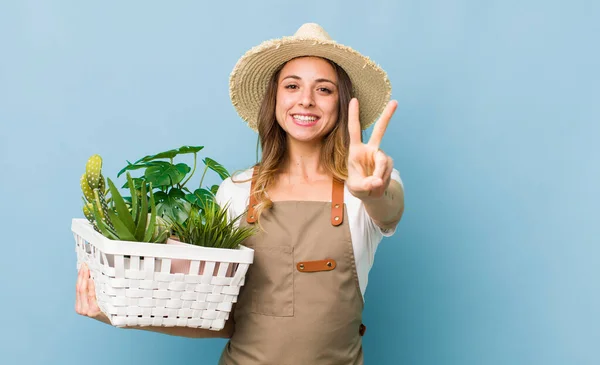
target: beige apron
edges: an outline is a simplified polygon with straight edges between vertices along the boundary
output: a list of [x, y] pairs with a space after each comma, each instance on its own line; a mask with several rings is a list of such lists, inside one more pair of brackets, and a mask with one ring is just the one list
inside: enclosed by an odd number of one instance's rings
[[[305, 365], [338, 364], [363, 365], [362, 338], [365, 328], [361, 323], [363, 306], [344, 201], [344, 183], [334, 181], [332, 185], [332, 202], [306, 201], [287, 201], [275, 202], [270, 210], [264, 211], [261, 217], [261, 224], [266, 232], [261, 231], [243, 243], [255, 250], [254, 262], [249, 269], [234, 312], [235, 332], [223, 351], [219, 365]], [[250, 207], [240, 225], [255, 224], [253, 207], [256, 203], [251, 193]], [[256, 175], [256, 169], [251, 188], [252, 192]]]

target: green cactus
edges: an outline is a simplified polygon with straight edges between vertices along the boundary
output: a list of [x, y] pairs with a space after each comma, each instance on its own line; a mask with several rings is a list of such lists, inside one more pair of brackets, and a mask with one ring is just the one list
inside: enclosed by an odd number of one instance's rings
[[101, 173], [102, 163], [102, 158], [98, 155], [92, 155], [88, 160], [86, 164], [86, 172], [85, 174], [89, 187], [93, 189], [100, 188]]
[[99, 182], [98, 189], [103, 192], [104, 196], [105, 195], [108, 193], [106, 189], [106, 184], [104, 176], [100, 172], [100, 178]]
[[89, 203], [85, 202], [83, 207], [82, 210], [84, 214], [85, 217], [91, 222], [92, 222], [94, 218], [92, 210], [93, 210], [93, 207], [91, 203]]
[[81, 177], [80, 182], [81, 188], [85, 198], [87, 202], [90, 202], [94, 201], [94, 196], [93, 189], [88, 185], [86, 174], [84, 173]]
[[83, 211], [84, 215], [88, 220], [91, 223], [95, 222], [94, 221], [93, 208], [93, 204], [84, 201]]
[[[95, 230], [101, 232], [97, 225], [94, 213], [93, 206], [97, 204], [99, 209], [102, 214], [100, 215], [107, 226], [112, 227], [112, 225], [108, 219], [107, 210], [108, 212], [107, 199], [105, 198], [106, 190], [106, 182], [101, 172], [102, 162], [102, 158], [98, 155], [93, 155], [88, 160], [86, 164], [86, 172], [81, 176], [80, 185], [84, 196], [83, 200], [84, 204], [83, 210], [86, 217], [93, 226]], [[98, 190], [97, 197], [94, 190]]]
[[88, 202], [87, 202], [85, 198], [83, 198], [83, 205], [84, 203], [82, 210], [86, 218], [92, 225], [95, 231], [101, 233], [95, 222], [95, 217], [93, 211], [93, 204]]

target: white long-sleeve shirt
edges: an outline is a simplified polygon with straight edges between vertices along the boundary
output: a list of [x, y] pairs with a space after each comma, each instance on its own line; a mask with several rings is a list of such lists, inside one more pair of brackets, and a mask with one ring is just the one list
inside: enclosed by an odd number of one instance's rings
[[[360, 288], [364, 299], [364, 295], [368, 281], [368, 275], [374, 261], [374, 256], [377, 248], [384, 236], [387, 237], [394, 235], [395, 229], [386, 230], [382, 229], [376, 225], [368, 214], [361, 200], [353, 196], [345, 185], [344, 196], [344, 201], [346, 205], [348, 220], [353, 247]], [[221, 183], [216, 196], [216, 201], [220, 206], [230, 203], [228, 213], [230, 219], [240, 215], [245, 211], [249, 203], [249, 198], [251, 185], [251, 181], [234, 183], [231, 178], [228, 178]], [[236, 181], [243, 180], [248, 180], [252, 177], [253, 169], [251, 168], [240, 173], [234, 177]], [[394, 169], [391, 176], [392, 179], [397, 181], [403, 186], [398, 170]]]

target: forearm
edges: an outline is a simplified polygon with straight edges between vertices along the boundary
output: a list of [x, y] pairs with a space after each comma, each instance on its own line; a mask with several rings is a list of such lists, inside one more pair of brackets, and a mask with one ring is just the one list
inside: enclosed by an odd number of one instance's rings
[[[127, 326], [121, 328], [129, 329], [143, 330], [181, 337], [196, 338], [230, 338], [233, 333], [233, 319], [231, 318], [225, 323], [225, 327], [219, 331], [214, 331], [200, 328], [180, 327], [171, 327], [149, 326]], [[97, 320], [110, 325], [110, 321], [103, 312], [99, 315], [93, 318]]]
[[379, 227], [386, 229], [395, 227], [401, 218], [404, 210], [404, 192], [402, 187], [399, 182], [395, 180], [391, 180], [389, 185], [384, 194], [380, 197], [367, 197], [362, 200], [368, 214]]

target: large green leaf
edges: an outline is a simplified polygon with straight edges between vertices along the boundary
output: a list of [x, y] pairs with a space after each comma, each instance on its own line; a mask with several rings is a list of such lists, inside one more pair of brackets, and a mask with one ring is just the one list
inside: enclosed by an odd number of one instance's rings
[[135, 170], [147, 167], [145, 164], [132, 164], [131, 162], [127, 161], [127, 166], [126, 166], [118, 172], [117, 177], [120, 177], [124, 172], [128, 171]]
[[188, 217], [191, 205], [186, 199], [185, 193], [181, 189], [172, 188], [168, 194], [160, 191], [155, 193], [154, 197], [156, 201], [156, 207], [157, 215], [162, 217], [171, 222], [177, 222], [183, 224]]
[[220, 164], [214, 160], [211, 159], [207, 157], [203, 161], [204, 163], [207, 167], [215, 172], [224, 180], [230, 176], [230, 175], [226, 169]]
[[137, 161], [136, 160], [136, 164], [142, 162], [147, 162], [158, 159], [163, 159], [167, 158], [169, 159], [173, 158], [178, 154], [178, 150], [174, 149], [166, 151], [153, 155], [148, 155], [143, 157]]
[[164, 162], [154, 161], [153, 165], [147, 168], [144, 175], [147, 182], [158, 188], [166, 186], [173, 186], [181, 182], [186, 177], [184, 176], [192, 170], [188, 165], [181, 163], [174, 165], [168, 162]]
[[203, 149], [205, 147], [201, 146], [183, 146], [179, 148], [178, 153], [179, 154], [183, 154], [196, 153]]
[[213, 200], [213, 195], [211, 191], [203, 188], [202, 188], [195, 190], [194, 195], [195, 195], [197, 199], [197, 203], [200, 207], [204, 206], [207, 200]]
[[188, 194], [185, 194], [185, 199], [190, 203], [195, 204], [197, 200], [197, 198], [194, 194], [190, 193], [186, 193]]
[[127, 166], [120, 170], [116, 177], [118, 177], [126, 171], [139, 169], [146, 168], [150, 166], [155, 162], [165, 162], [163, 161], [155, 161], [153, 160], [166, 159], [172, 159], [178, 155], [185, 154], [197, 153], [205, 147], [202, 146], [183, 146], [177, 149], [173, 149], [156, 154], [152, 155], [148, 155], [141, 158], [134, 163], [127, 161]]
[[128, 165], [121, 170], [116, 177], [120, 177], [121, 174], [127, 171], [137, 170], [140, 169], [147, 168], [153, 166], [159, 166], [163, 164], [168, 164], [169, 162], [163, 161], [159, 161], [139, 162], [134, 163], [136, 164], [131, 164], [128, 160]]
[[189, 202], [199, 207], [203, 207], [205, 203], [209, 200], [214, 200], [214, 196], [212, 192], [209, 190], [202, 188], [197, 190], [193, 192], [195, 193], [185, 194], [185, 199]]
[[[146, 181], [143, 179], [145, 178], [132, 178], [133, 183], [135, 190], [141, 190], [142, 182]], [[121, 188], [126, 189], [124, 188], [129, 188], [129, 183], [127, 182], [125, 182]], [[146, 182], [146, 187], [148, 190], [148, 185]]]
[[171, 159], [181, 154], [197, 153], [199, 151], [203, 149], [203, 146], [183, 146], [178, 149], [173, 149], [166, 151], [153, 155], [148, 155], [143, 157], [136, 162], [136, 164], [142, 162], [147, 162], [159, 159]]
[[218, 191], [219, 187], [219, 185], [212, 185], [210, 189], [210, 190], [214, 196], [215, 195], [216, 195]]

